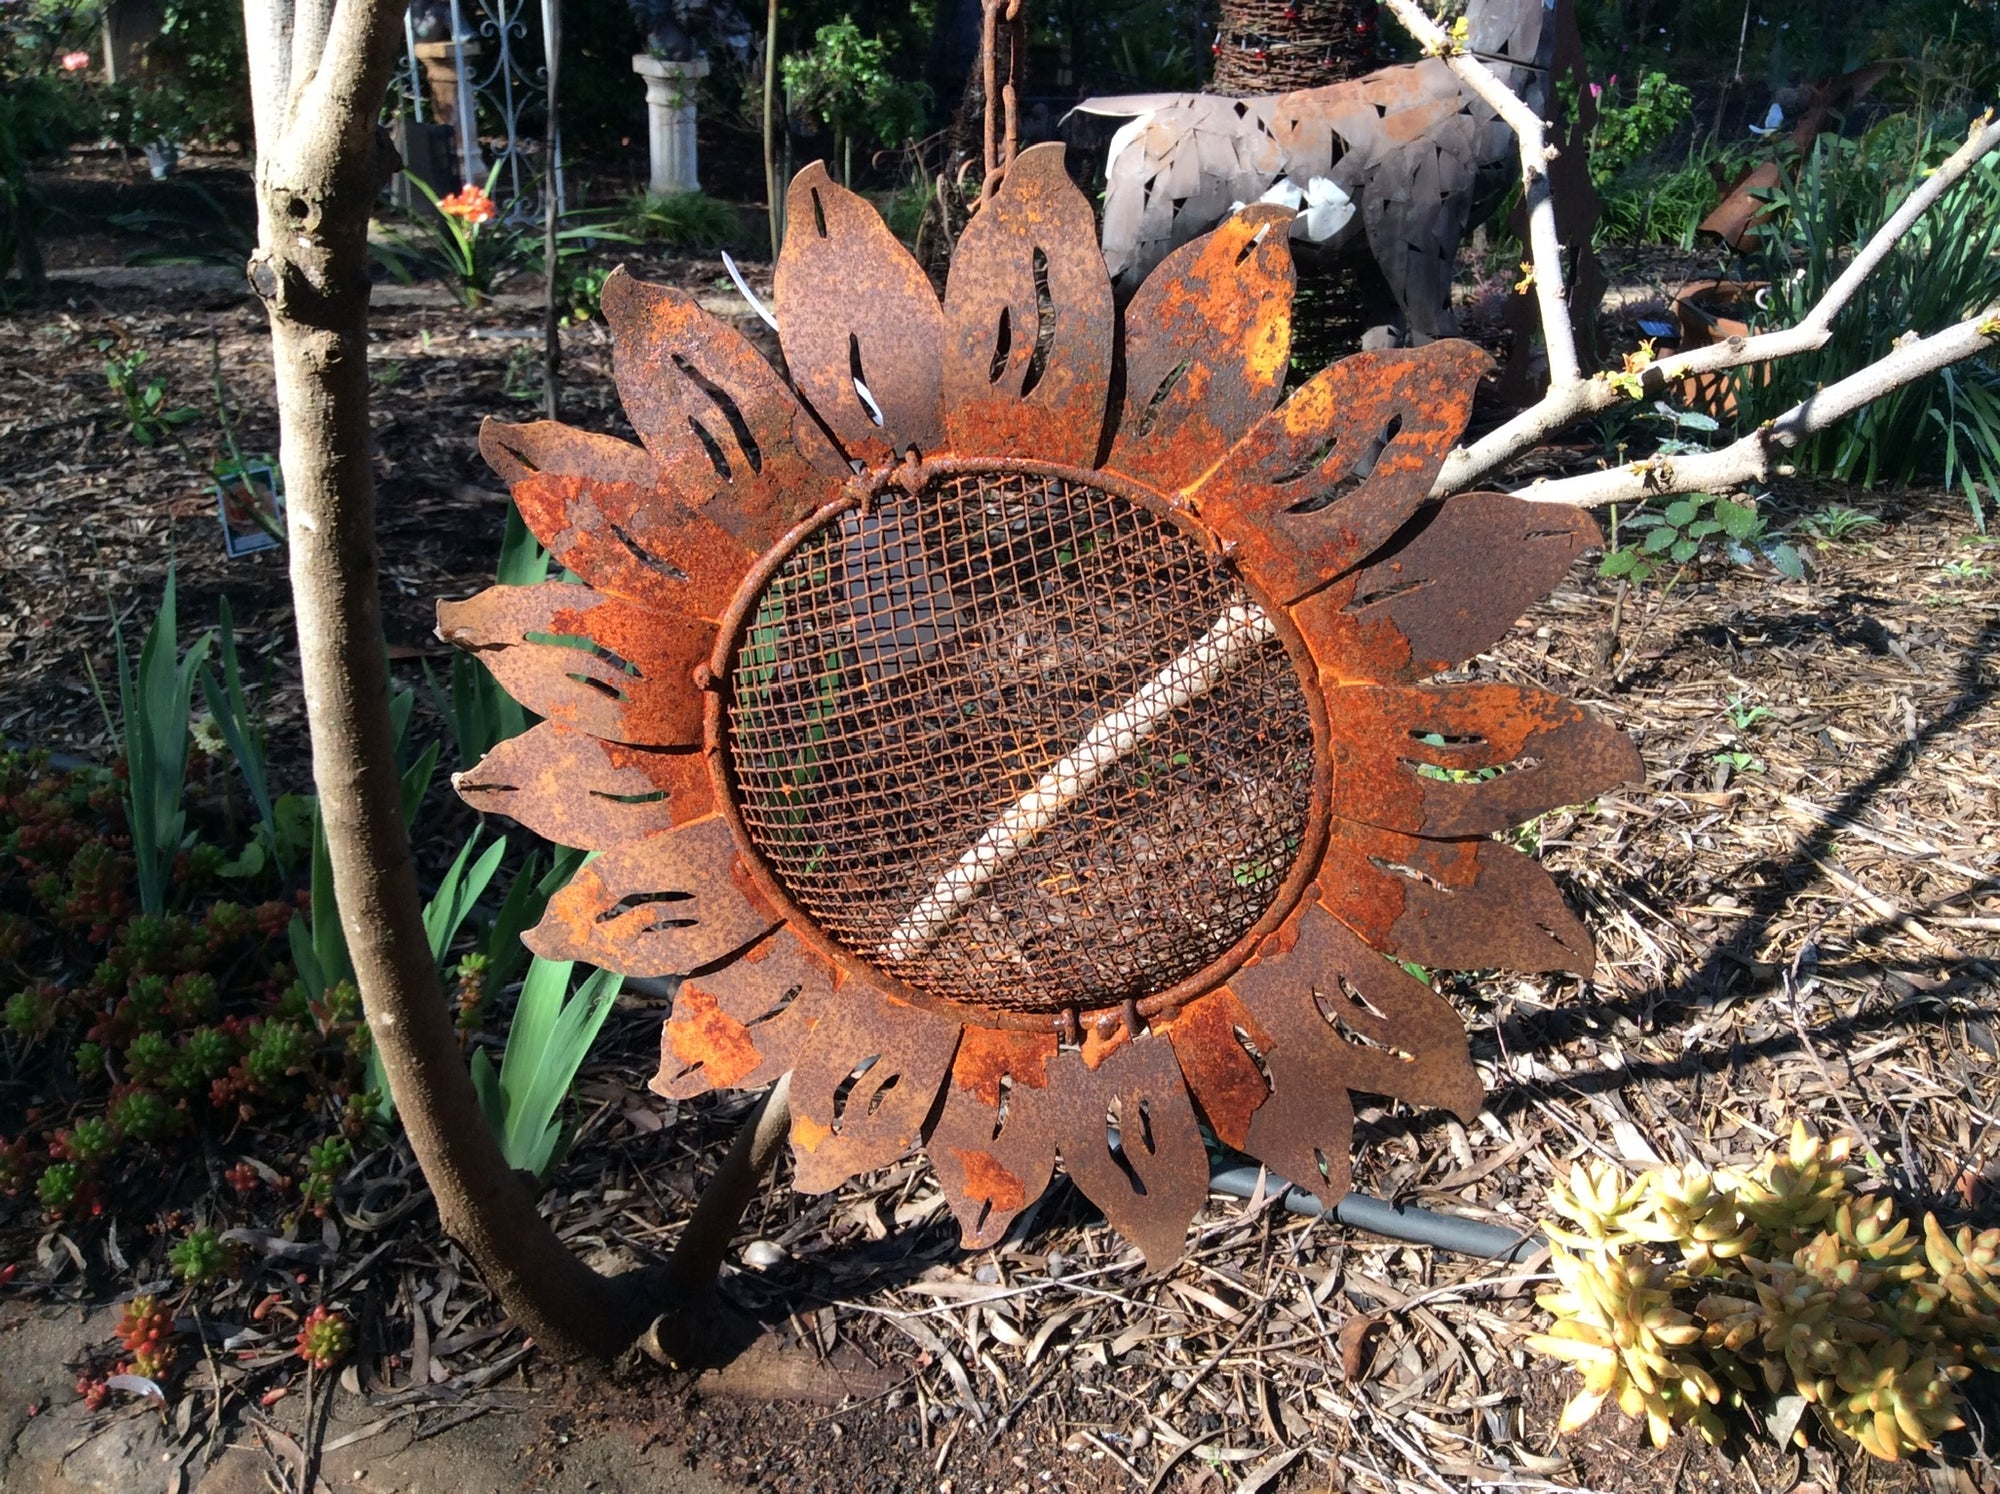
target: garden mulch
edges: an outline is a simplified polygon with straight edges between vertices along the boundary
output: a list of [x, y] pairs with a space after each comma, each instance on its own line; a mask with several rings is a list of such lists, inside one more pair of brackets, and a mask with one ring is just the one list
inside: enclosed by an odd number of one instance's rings
[[[1403, 1491], [1463, 1489], [1988, 1490], [1998, 1402], [1975, 1381], [1977, 1423], [1936, 1460], [1900, 1466], [1775, 1445], [1753, 1427], [1719, 1450], [1682, 1435], [1658, 1450], [1612, 1412], [1556, 1443], [1567, 1374], [1526, 1354], [1541, 1261], [1505, 1266], [1382, 1241], [1257, 1200], [1211, 1200], [1180, 1263], [1159, 1278], [1064, 1185], [993, 1251], [964, 1254], [928, 1168], [914, 1160], [814, 1199], [791, 1193], [786, 1164], [752, 1210], [728, 1293], [763, 1336], [730, 1377], [569, 1376], [532, 1353], [443, 1236], [406, 1150], [395, 1144], [357, 1162], [328, 1221], [269, 1235], [251, 1280], [210, 1306], [212, 1337], [236, 1344], [195, 1371], [150, 1444], [183, 1488], [230, 1465], [299, 1488], [303, 1459], [348, 1487], [412, 1487], [395, 1451], [475, 1419], [507, 1423], [514, 1481], [535, 1487], [673, 1487], [683, 1472], [768, 1490]], [[1988, 1222], [2000, 1217], [2000, 547], [1979, 540], [1958, 497], [1786, 482], [1762, 507], [1774, 529], [1844, 504], [1880, 521], [1808, 548], [1809, 582], [1727, 565], [1623, 596], [1584, 565], [1469, 673], [1563, 689], [1635, 735], [1646, 778], [1523, 832], [1597, 936], [1599, 976], [1448, 976], [1491, 1097], [1474, 1124], [1378, 1105], [1357, 1117], [1356, 1186], [1526, 1232], [1569, 1160], [1750, 1162], [1801, 1118], [1858, 1137], [1906, 1205]], [[210, 365], [218, 357], [243, 448], [269, 450], [276, 440], [261, 309], [225, 288], [163, 304], [147, 290], [78, 281], [59, 306], [0, 319], [0, 733], [100, 762], [112, 750], [83, 662], [108, 681], [113, 618], [143, 630], [171, 557], [181, 573], [184, 636], [230, 597], [244, 644], [273, 667], [274, 777], [302, 786], [307, 765], [281, 555], [224, 560], [203, 473], [219, 442]], [[434, 603], [487, 583], [505, 506], [473, 449], [480, 416], [535, 413], [533, 316], [401, 303], [376, 316], [374, 353], [385, 611], [400, 679], [422, 691]], [[665, 998], [636, 990], [622, 998], [578, 1087], [582, 1126], [543, 1203], [571, 1245], [601, 1261], [650, 1259], [669, 1249], [746, 1103], [738, 1096], [677, 1105], [647, 1092]], [[102, 1305], [159, 1265], [159, 1227], [214, 1203], [216, 1158], [183, 1174], [155, 1214], [33, 1233], [0, 1309], [0, 1384], [11, 1325]], [[258, 1272], [306, 1273], [359, 1316], [361, 1349], [333, 1384], [310, 1384], [251, 1314]], [[131, 446], [100, 371], [104, 341], [146, 347], [175, 400], [203, 412], [180, 432], [190, 448]], [[602, 332], [570, 334], [566, 419], [620, 431]], [[422, 859], [445, 860], [471, 817], [439, 793]], [[678, 260], [648, 271], [708, 293], [714, 267]], [[48, 1405], [82, 1439], [92, 1426], [60, 1393]], [[231, 1161], [254, 1137], [211, 1141]], [[140, 1407], [98, 1421], [160, 1420]]]

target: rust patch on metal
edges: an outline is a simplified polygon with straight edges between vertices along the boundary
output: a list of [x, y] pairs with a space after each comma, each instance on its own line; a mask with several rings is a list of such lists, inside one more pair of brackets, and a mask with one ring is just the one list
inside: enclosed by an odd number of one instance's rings
[[968, 1248], [982, 1248], [997, 1242], [1018, 1212], [1046, 1188], [1055, 1161], [1055, 1134], [1039, 1111], [1058, 1043], [1053, 1033], [1027, 1033], [965, 1026], [939, 1112], [925, 1145]]
[[850, 473], [845, 459], [780, 377], [740, 334], [701, 309], [685, 291], [638, 282], [620, 266], [606, 281], [601, 302], [612, 332], [614, 377], [635, 429], [666, 475], [666, 484], [684, 506], [694, 508], [752, 549], [766, 548], [801, 518], [838, 494]]
[[675, 997], [673, 1012], [662, 1032], [662, 1065], [650, 1087], [669, 1098], [684, 1099], [718, 1088], [757, 1087], [771, 1082], [792, 1067], [800, 1045], [836, 1001], [837, 974], [786, 929], [782, 927], [731, 963], [685, 979]]
[[1224, 987], [1203, 996], [1181, 1010], [1164, 1029], [1182, 1070], [1217, 1136], [1233, 1149], [1247, 1148], [1251, 1119], [1270, 1093], [1270, 1086], [1246, 1042], [1262, 1053], [1272, 1046], [1271, 1036], [1230, 989]]
[[811, 1194], [829, 1191], [856, 1174], [891, 1163], [917, 1146], [960, 1039], [959, 1025], [852, 984], [843, 989], [799, 1051], [790, 1094], [796, 1187]]
[[1318, 588], [1389, 539], [1425, 500], [1438, 470], [1469, 419], [1474, 387], [1490, 360], [1470, 343], [1453, 341], [1414, 350], [1361, 353], [1323, 370], [1259, 423], [1187, 495], [1250, 575], [1279, 600], [1290, 602]]
[[1259, 959], [1237, 973], [1230, 987], [1269, 1034], [1262, 1051], [1272, 1093], [1250, 1122], [1248, 1150], [1331, 1206], [1348, 1189], [1353, 1091], [1383, 1095], [1422, 1105], [1444, 1105], [1470, 1121], [1484, 1102], [1484, 1088], [1469, 1058], [1463, 1025], [1449, 1003], [1376, 952], [1324, 908], [1308, 905], [1296, 916], [1293, 947], [1280, 959]]
[[1115, 313], [1108, 274], [1096, 244], [1091, 207], [1065, 173], [1061, 144], [1035, 145], [1013, 161], [997, 194], [970, 222], [954, 251], [944, 303], [945, 337], [942, 375], [947, 438], [952, 448], [1032, 453], [1047, 462], [1084, 466], [1096, 461], [1105, 417], [1114, 341]]
[[714, 625], [690, 616], [662, 620], [658, 613], [571, 583], [551, 582], [525, 587], [495, 586], [463, 602], [438, 604], [438, 636], [474, 653], [509, 694], [526, 708], [561, 725], [621, 743], [653, 747], [694, 747], [703, 743], [702, 702], [692, 683], [694, 670], [705, 661], [713, 643]]
[[514, 484], [513, 497], [527, 527], [558, 561], [593, 586], [649, 607], [714, 619], [725, 610], [754, 559], [754, 552], [703, 514], [676, 505], [654, 489], [577, 474], [538, 473]]
[[1189, 1220], [1207, 1199], [1209, 1173], [1207, 1156], [1181, 1069], [1166, 1038], [1148, 1034], [1118, 1048], [1093, 1070], [1074, 1053], [1064, 1053], [1050, 1064], [1050, 1083], [1039, 1108], [1056, 1124], [1060, 1154], [1073, 1181], [1121, 1233], [1139, 1245], [1151, 1270], [1162, 1270], [1180, 1256]]
[[968, 1026], [953, 1062], [952, 1085], [987, 1107], [997, 1107], [1003, 1082], [1018, 1083], [1037, 1089], [1046, 1087], [1046, 1065], [1056, 1055], [1058, 1043], [1053, 1032], [1025, 1032]]
[[787, 192], [787, 233], [775, 273], [774, 290], [780, 340], [794, 383], [850, 456], [871, 463], [899, 459], [910, 447], [926, 454], [939, 446], [943, 432], [941, 379], [945, 318], [927, 277], [866, 201], [836, 184], [820, 163], [798, 172]]
[[1637, 779], [1643, 774], [1637, 751], [1624, 733], [1589, 716], [1571, 701], [1536, 688], [1492, 683], [1467, 683], [1433, 687], [1352, 685], [1330, 693], [1331, 749], [1344, 818], [1433, 838], [1492, 834], [1563, 805], [1581, 803], [1616, 784]]
[[706, 759], [697, 751], [662, 751], [628, 746], [547, 721], [519, 736], [500, 743], [473, 768], [453, 775], [453, 788], [478, 811], [511, 817], [536, 834], [557, 844], [584, 850], [605, 850], [713, 813], [713, 788]]
[[1537, 863], [1493, 839], [1435, 841], [1338, 820], [1333, 827], [1319, 879], [1320, 901], [1377, 948], [1432, 969], [1501, 968], [1527, 972], [1565, 969], [1588, 979], [1595, 969], [1590, 937], [1568, 907], [1554, 881]]
[[1172, 253], [1137, 292], [1125, 313], [1124, 403], [1106, 466], [1169, 493], [1180, 489], [1218, 461], [1277, 401], [1288, 367], [1295, 274], [1288, 245], [1289, 209], [1254, 205], [1230, 217], [1219, 228]]
[[523, 938], [533, 952], [551, 960], [577, 960], [637, 976], [676, 975], [694, 971], [741, 951], [777, 926], [778, 916], [749, 897], [733, 874], [736, 848], [725, 821], [712, 817], [609, 850], [581, 869], [550, 901], [542, 921]]

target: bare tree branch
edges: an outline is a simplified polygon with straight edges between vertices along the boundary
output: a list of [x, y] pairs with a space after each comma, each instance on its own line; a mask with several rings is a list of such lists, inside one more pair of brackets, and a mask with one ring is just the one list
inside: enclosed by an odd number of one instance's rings
[[[1845, 309], [1868, 278], [1929, 209], [1983, 158], [2000, 148], [2000, 124], [1989, 113], [1976, 122], [1965, 145], [1913, 190], [1899, 209], [1880, 228], [1803, 319], [1793, 327], [1725, 341], [1664, 358], [1641, 371], [1637, 398], [1659, 397], [1684, 378], [1815, 351], [1829, 341], [1833, 320]], [[1609, 409], [1633, 394], [1602, 372], [1592, 379], [1552, 385], [1545, 398], [1467, 447], [1456, 448], [1447, 459], [1432, 491], [1436, 497], [1463, 490], [1582, 417]]]
[[260, 152], [274, 149], [290, 116], [286, 107], [290, 92], [294, 8], [291, 0], [244, 0], [246, 46], [255, 139]]
[[1514, 495], [1528, 500], [1589, 507], [1675, 493], [1723, 490], [1791, 473], [1785, 459], [1803, 440], [1826, 429], [1892, 391], [2000, 344], [2000, 302], [1977, 315], [1929, 337], [1907, 337], [1887, 356], [1824, 389], [1728, 446], [1700, 454], [1645, 459], [1600, 472], [1537, 481]]
[[1582, 380], [1570, 308], [1564, 295], [1561, 253], [1549, 176], [1549, 164], [1559, 152], [1546, 142], [1544, 121], [1489, 68], [1448, 34], [1413, 0], [1383, 0], [1428, 55], [1437, 56], [1478, 97], [1499, 115], [1517, 137], [1528, 221], [1530, 263], [1544, 337], [1552, 390], [1571, 388]]

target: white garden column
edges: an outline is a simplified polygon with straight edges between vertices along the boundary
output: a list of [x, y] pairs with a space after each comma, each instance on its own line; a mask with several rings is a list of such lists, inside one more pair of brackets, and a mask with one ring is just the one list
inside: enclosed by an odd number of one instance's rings
[[633, 58], [633, 70], [645, 79], [651, 166], [650, 190], [656, 194], [698, 191], [695, 85], [709, 73], [710, 63], [705, 59], [674, 61], [641, 54]]

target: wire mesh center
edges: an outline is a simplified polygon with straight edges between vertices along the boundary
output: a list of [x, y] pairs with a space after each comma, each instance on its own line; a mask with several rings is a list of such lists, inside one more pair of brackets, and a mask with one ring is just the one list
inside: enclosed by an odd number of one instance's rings
[[[1049, 1014], [1148, 996], [1195, 974], [1228, 950], [1273, 903], [1304, 837], [1313, 769], [1310, 714], [1286, 649], [1268, 630], [1252, 635], [1190, 700], [1164, 710], [1159, 685], [1200, 651], [1222, 618], [1263, 618], [1230, 570], [1175, 526], [1125, 498], [1060, 478], [985, 472], [937, 479], [916, 499], [895, 491], [809, 536], [768, 583], [741, 641], [732, 674], [726, 738], [741, 816], [750, 836], [797, 905], [841, 945], [914, 988], [970, 1005]], [[1021, 827], [1024, 801], [1038, 808], [1033, 831], [996, 850], [995, 826]], [[1068, 772], [1082, 751], [1116, 737], [1083, 780]], [[1148, 731], [1117, 736], [1136, 703], [1152, 705]]]

